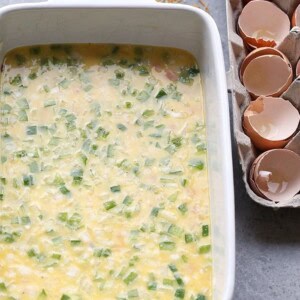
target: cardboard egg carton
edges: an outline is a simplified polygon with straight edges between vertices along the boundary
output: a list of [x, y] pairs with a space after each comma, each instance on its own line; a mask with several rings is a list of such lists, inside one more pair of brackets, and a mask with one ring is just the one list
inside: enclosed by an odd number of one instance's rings
[[[232, 93], [233, 124], [234, 128], [234, 133], [237, 144], [240, 161], [242, 167], [244, 180], [247, 192], [254, 201], [262, 205], [270, 207], [300, 207], [300, 192], [288, 201], [276, 203], [258, 196], [252, 191], [248, 181], [248, 177], [251, 166], [253, 162], [260, 152], [254, 148], [249, 137], [244, 132], [242, 126], [242, 116], [244, 111], [252, 99], [240, 81], [239, 74], [239, 68], [242, 61], [248, 53], [244, 46], [242, 38], [238, 35], [236, 30], [238, 17], [240, 14], [245, 3], [240, 0], [227, 0], [227, 17], [228, 29], [229, 49], [230, 63], [231, 67], [228, 76], [228, 86]], [[285, 54], [290, 61], [293, 67], [295, 73], [296, 64], [300, 57], [300, 27], [293, 27], [282, 43], [275, 47]], [[293, 81], [289, 88], [280, 96], [289, 101], [300, 111], [300, 76]], [[300, 0], [271, 0], [291, 17], [296, 8], [300, 4]], [[286, 146], [286, 148], [300, 154], [300, 128], [298, 128], [297, 133]]]

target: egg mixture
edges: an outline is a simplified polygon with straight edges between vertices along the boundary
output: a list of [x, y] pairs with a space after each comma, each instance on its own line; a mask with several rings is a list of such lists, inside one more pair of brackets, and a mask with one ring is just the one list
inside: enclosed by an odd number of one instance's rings
[[206, 300], [212, 297], [212, 270], [205, 120], [199, 68], [190, 54], [178, 49], [117, 45], [78, 44], [37, 46], [14, 49], [5, 56], [1, 76], [1, 112], [0, 245], [0, 299], [62, 299], [118, 299], [166, 300], [171, 299]]

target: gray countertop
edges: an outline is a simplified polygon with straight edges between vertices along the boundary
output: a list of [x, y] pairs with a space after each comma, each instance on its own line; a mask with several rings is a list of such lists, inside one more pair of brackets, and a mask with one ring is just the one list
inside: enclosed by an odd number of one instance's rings
[[[242, 174], [238, 159], [237, 151], [235, 141], [232, 139], [233, 153], [233, 160], [235, 191], [236, 235], [236, 275], [235, 290], [233, 299], [238, 300], [278, 300], [295, 300], [300, 299], [300, 209], [281, 209], [276, 211], [272, 209], [260, 206], [252, 201], [246, 193], [242, 178]], [[229, 64], [228, 59], [227, 36], [226, 21], [225, 0], [205, 0], [208, 4], [210, 12], [216, 21], [221, 35], [223, 45], [226, 68]], [[0, 0], [0, 6], [10, 3], [27, 2], [23, 0]]]

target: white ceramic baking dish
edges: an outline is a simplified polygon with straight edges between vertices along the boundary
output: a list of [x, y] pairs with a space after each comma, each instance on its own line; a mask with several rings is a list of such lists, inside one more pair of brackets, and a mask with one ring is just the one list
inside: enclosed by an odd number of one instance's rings
[[231, 299], [233, 291], [235, 262], [234, 201], [231, 147], [228, 102], [222, 48], [218, 31], [213, 19], [206, 13], [199, 9], [184, 5], [157, 3], [151, 0], [122, 1], [113, 0], [101, 1], [64, 1], [52, 0], [47, 2], [11, 5], [0, 9], [0, 56], [1, 62], [5, 53], [12, 48], [27, 45], [57, 43], [117, 43], [150, 45], [176, 47], [190, 51], [197, 59], [201, 72], [206, 113], [208, 155], [213, 249], [213, 300], [224, 300]]

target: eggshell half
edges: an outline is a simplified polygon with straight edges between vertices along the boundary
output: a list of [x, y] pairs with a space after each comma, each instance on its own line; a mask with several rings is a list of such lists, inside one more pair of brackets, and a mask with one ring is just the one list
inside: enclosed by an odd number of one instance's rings
[[272, 96], [276, 97], [281, 95], [290, 85], [293, 79], [293, 73], [291, 64], [285, 55], [281, 52], [273, 48], [265, 47], [254, 50], [248, 55], [241, 64], [240, 71], [240, 79], [250, 94], [252, 98], [256, 98], [261, 95], [266, 96]]
[[299, 4], [294, 13], [292, 19], [292, 25], [293, 27], [296, 26], [300, 27], [300, 4]]
[[263, 151], [276, 148], [282, 148], [286, 145], [297, 130], [300, 120], [300, 116], [298, 110], [288, 101], [281, 98], [265, 97], [261, 96], [256, 100], [250, 103], [243, 115], [243, 127], [245, 132], [250, 138], [255, 147]]
[[241, 36], [245, 42], [251, 47], [255, 48], [268, 46], [269, 47], [273, 47], [279, 44], [288, 35], [290, 28], [290, 21], [287, 15], [279, 8], [274, 4], [268, 1], [258, 0], [250, 2], [245, 6], [240, 15], [238, 21], [238, 30]]
[[267, 199], [278, 202], [288, 201], [300, 191], [300, 156], [294, 152], [286, 149], [273, 149], [275, 150], [270, 150], [262, 154], [262, 157], [258, 159], [257, 163], [254, 169], [253, 179], [257, 188]]
[[261, 95], [266, 96], [278, 96], [282, 94], [288, 87], [292, 81], [292, 69], [283, 59], [278, 56], [274, 55], [265, 55], [254, 59], [249, 63], [244, 72], [243, 77], [243, 81], [246, 88], [254, 97]]

